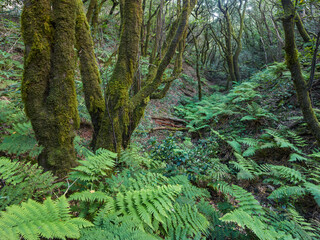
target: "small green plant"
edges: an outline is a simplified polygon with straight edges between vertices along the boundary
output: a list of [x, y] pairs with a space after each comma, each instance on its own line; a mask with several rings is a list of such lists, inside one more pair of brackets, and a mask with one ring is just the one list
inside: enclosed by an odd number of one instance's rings
[[1, 212], [0, 219], [0, 239], [22, 239], [31, 240], [40, 239], [43, 237], [48, 239], [53, 238], [61, 239], [70, 238], [80, 238], [80, 229], [84, 227], [91, 227], [93, 224], [82, 218], [72, 218], [72, 216], [69, 212], [69, 205], [65, 197], [61, 196], [58, 200], [54, 201], [49, 198], [44, 201], [43, 204], [30, 199], [26, 202], [24, 202], [19, 206], [15, 205], [8, 207], [5, 212]]
[[0, 210], [4, 210], [4, 208], [13, 204], [17, 204], [30, 198], [40, 201], [44, 198], [48, 196], [52, 195], [54, 190], [61, 186], [61, 183], [56, 183], [56, 177], [53, 176], [51, 172], [47, 172], [43, 173], [43, 169], [36, 164], [26, 163], [16, 161], [12, 161], [6, 158], [0, 157], [0, 177], [1, 181], [0, 188]]

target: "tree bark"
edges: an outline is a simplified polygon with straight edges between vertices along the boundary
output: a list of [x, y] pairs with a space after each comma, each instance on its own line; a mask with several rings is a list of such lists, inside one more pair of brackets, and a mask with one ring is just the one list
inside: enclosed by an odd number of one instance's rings
[[320, 125], [318, 120], [313, 110], [311, 102], [307, 84], [302, 74], [301, 67], [298, 57], [298, 52], [295, 41], [294, 25], [295, 15], [296, 14], [294, 6], [290, 0], [281, 0], [285, 15], [282, 21], [284, 29], [285, 35], [285, 42], [286, 62], [289, 69], [293, 80], [297, 95], [300, 106], [305, 120], [311, 132], [318, 142], [320, 143]]
[[99, 131], [95, 148], [100, 148], [102, 147], [117, 152], [121, 151], [122, 147], [128, 145], [128, 139], [127, 135], [130, 130], [130, 119], [129, 90], [132, 84], [137, 65], [142, 17], [142, 11], [141, 0], [127, 0], [120, 4], [123, 12], [122, 22], [122, 30], [118, 58], [114, 71], [106, 89], [105, 99], [106, 109]]
[[[122, 6], [123, 10], [122, 27], [123, 25], [119, 49], [119, 56], [112, 76], [105, 92], [106, 109], [97, 139], [95, 148], [105, 148], [113, 151], [118, 152], [127, 147], [131, 136], [141, 119], [150, 97], [158, 88], [163, 83], [162, 79], [164, 72], [175, 54], [177, 46], [184, 35], [187, 25], [191, 7], [195, 5], [195, 0], [190, 5], [190, 0], [184, 0], [183, 9], [176, 27], [172, 35], [168, 34], [167, 38], [161, 50], [161, 54], [156, 55], [156, 65], [152, 68], [144, 85], [139, 92], [130, 98], [129, 91], [133, 83], [133, 80], [137, 65], [142, 17], [142, 11], [141, 4], [142, 0], [126, 0]], [[162, 59], [159, 58], [163, 55]]]
[[305, 43], [306, 42], [311, 42], [311, 39], [307, 31], [306, 30], [302, 21], [299, 14], [296, 11], [295, 17], [296, 15], [295, 19], [296, 25], [299, 32]]
[[91, 119], [94, 130], [91, 146], [94, 146], [96, 142], [97, 134], [99, 131], [104, 113], [105, 107], [105, 103], [100, 85], [101, 81], [99, 71], [95, 57], [94, 48], [94, 44], [91, 36], [90, 29], [87, 19], [84, 13], [83, 5], [81, 0], [77, 0], [78, 5], [77, 7], [76, 30], [76, 46], [80, 60], [80, 68], [83, 87], [85, 98], [86, 107], [91, 117]]
[[30, 119], [38, 141], [44, 148], [40, 155], [38, 160], [40, 165], [46, 170], [53, 170], [56, 174], [61, 176], [66, 174], [70, 169], [76, 165], [73, 141], [75, 135], [74, 131], [79, 127], [79, 119], [77, 109], [77, 102], [74, 82], [75, 60], [76, 54], [74, 50], [75, 34], [76, 4], [76, 0], [65, 1], [55, 0], [51, 1], [47, 0], [29, 0], [24, 2], [24, 7], [21, 20], [22, 26], [22, 34], [25, 45], [24, 73], [22, 83], [22, 95], [27, 115]]

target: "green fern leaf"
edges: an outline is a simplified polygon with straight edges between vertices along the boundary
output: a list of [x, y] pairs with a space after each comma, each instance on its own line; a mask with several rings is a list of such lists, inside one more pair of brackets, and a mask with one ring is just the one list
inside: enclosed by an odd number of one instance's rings
[[5, 212], [1, 212], [0, 221], [0, 239], [8, 239], [8, 235], [12, 239], [19, 239], [20, 236], [27, 240], [40, 239], [41, 236], [47, 238], [56, 238], [65, 239], [66, 237], [73, 238], [80, 238], [80, 228], [93, 226], [93, 224], [81, 218], [76, 219], [72, 219], [70, 213], [69, 215], [68, 203], [65, 197], [61, 197], [55, 202], [50, 199], [45, 200], [43, 204], [42, 204], [30, 199], [26, 202], [22, 203], [21, 206], [15, 205], [8, 207]]
[[317, 202], [318, 206], [320, 206], [320, 185], [316, 185], [308, 182], [307, 181], [304, 185], [308, 191], [309, 192], [313, 195], [316, 202]]
[[70, 174], [70, 179], [74, 180], [79, 179], [80, 181], [91, 182], [96, 181], [102, 178], [107, 176], [108, 172], [114, 165], [115, 158], [117, 157], [117, 154], [107, 150], [103, 149], [98, 149], [95, 155], [91, 155], [86, 158], [86, 160], [80, 160], [79, 162], [81, 165], [74, 168], [72, 172]]

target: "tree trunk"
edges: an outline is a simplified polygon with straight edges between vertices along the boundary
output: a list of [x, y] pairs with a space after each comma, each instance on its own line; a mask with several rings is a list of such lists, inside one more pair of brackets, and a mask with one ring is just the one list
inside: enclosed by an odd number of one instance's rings
[[295, 17], [295, 9], [291, 1], [292, 0], [281, 0], [285, 15], [283, 19], [283, 24], [285, 35], [285, 42], [286, 62], [291, 74], [293, 80], [297, 95], [300, 106], [305, 120], [313, 135], [317, 140], [320, 144], [320, 125], [316, 116], [313, 110], [308, 90], [307, 84], [304, 78], [303, 79], [300, 63], [298, 59], [298, 52], [295, 41], [294, 27], [295, 23], [294, 21]]
[[134, 75], [136, 70], [139, 50], [139, 45], [142, 17], [142, 11], [141, 0], [127, 0], [119, 6], [122, 8], [123, 14], [123, 18], [121, 38], [120, 42], [118, 60], [110, 80], [107, 87], [105, 96], [106, 108], [105, 112], [97, 138], [97, 140], [95, 148], [101, 148], [101, 147], [118, 152], [123, 148], [127, 146], [129, 140], [127, 135], [130, 131], [130, 117], [129, 94], [129, 90], [133, 82]]
[[305, 42], [311, 42], [311, 39], [308, 33], [305, 28], [301, 19], [299, 13], [296, 12], [295, 16], [296, 24], [298, 30], [300, 34], [304, 41]]
[[85, 97], [86, 106], [91, 117], [91, 119], [94, 130], [91, 146], [94, 146], [96, 142], [97, 134], [99, 131], [105, 108], [105, 103], [100, 85], [101, 81], [99, 71], [95, 57], [94, 50], [94, 46], [90, 31], [90, 28], [83, 10], [83, 5], [81, 0], [77, 0], [78, 4], [77, 10], [76, 29], [76, 46], [80, 60], [80, 66], [81, 76], [83, 84], [83, 88]]
[[30, 119], [38, 141], [44, 148], [39, 157], [39, 163], [46, 170], [53, 170], [56, 174], [61, 176], [66, 174], [70, 168], [76, 166], [73, 140], [75, 135], [74, 131], [79, 127], [79, 121], [74, 80], [75, 60], [76, 54], [74, 50], [75, 34], [76, 4], [76, 0], [66, 1], [55, 0], [53, 1], [46, 0], [36, 1], [29, 0], [24, 2], [24, 7], [21, 20], [22, 26], [22, 34], [25, 45], [24, 73], [22, 83], [22, 95], [27, 115]]
[[[113, 151], [118, 152], [127, 147], [132, 134], [139, 123], [144, 113], [146, 107], [151, 95], [155, 92], [162, 83], [162, 78], [165, 70], [170, 63], [176, 51], [178, 45], [184, 35], [187, 25], [190, 12], [196, 1], [193, 1], [190, 5], [190, 0], [184, 0], [183, 10], [179, 17], [177, 27], [173, 26], [171, 28], [176, 30], [171, 38], [169, 33], [160, 53], [166, 53], [157, 56], [156, 66], [151, 69], [145, 84], [139, 92], [130, 98], [129, 91], [133, 83], [134, 75], [136, 71], [138, 59], [140, 31], [141, 31], [142, 15], [141, 0], [127, 0], [121, 6], [123, 10], [123, 25], [119, 49], [119, 56], [112, 76], [105, 92], [106, 109], [98, 135], [95, 148], [105, 148]], [[162, 60], [158, 59], [163, 55]]]
[[97, 0], [90, 0], [90, 1], [87, 13], [86, 15], [88, 23], [90, 24], [92, 22], [92, 18], [95, 10], [97, 6]]
[[190, 28], [190, 31], [192, 35], [195, 47], [196, 53], [196, 73], [198, 85], [198, 98], [200, 102], [202, 99], [202, 91], [201, 80], [199, 68], [199, 58], [200, 56], [197, 39], [196, 38], [194, 34]]

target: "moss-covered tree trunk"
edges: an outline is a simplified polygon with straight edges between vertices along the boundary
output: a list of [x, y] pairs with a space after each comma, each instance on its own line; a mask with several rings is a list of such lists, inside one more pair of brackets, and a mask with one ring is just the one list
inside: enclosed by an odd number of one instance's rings
[[237, 82], [240, 82], [241, 80], [239, 62], [239, 57], [242, 50], [242, 36], [244, 28], [244, 22], [246, 10], [247, 2], [247, 0], [245, 0], [244, 3], [242, 12], [241, 13], [240, 9], [242, 5], [242, 1], [241, 0], [241, 4], [238, 10], [238, 12], [240, 19], [240, 26], [239, 31], [237, 37], [235, 34], [233, 30], [232, 29], [233, 36], [237, 44], [234, 55], [233, 56], [234, 67], [234, 71]]
[[[101, 147], [118, 152], [127, 146], [131, 136], [144, 113], [145, 108], [152, 94], [157, 92], [160, 85], [165, 84], [165, 90], [169, 88], [172, 80], [163, 78], [164, 72], [176, 53], [177, 46], [179, 46], [174, 70], [177, 75], [181, 70], [188, 18], [196, 0], [184, 0], [181, 13], [173, 24], [165, 42], [158, 50], [154, 66], [150, 71], [142, 89], [132, 93], [132, 87], [138, 64], [142, 15], [142, 0], [121, 0], [121, 37], [118, 58], [113, 74], [106, 88], [104, 98], [100, 86], [100, 77], [94, 54], [93, 44], [88, 23], [81, 0], [26, 0], [22, 16], [22, 32], [25, 45], [25, 68], [22, 85], [22, 94], [26, 112], [32, 123], [37, 139], [44, 149], [39, 158], [39, 163], [47, 170], [52, 170], [61, 176], [66, 174], [76, 163], [73, 142], [75, 131], [79, 126], [74, 78], [77, 54], [80, 59], [80, 67], [85, 96], [86, 105], [91, 116], [94, 132], [92, 144], [95, 149]], [[160, 91], [160, 95], [163, 95], [164, 91]]]
[[[225, 38], [226, 46], [226, 56], [228, 68], [231, 80], [231, 85], [234, 81], [235, 83], [237, 80], [235, 72], [235, 64], [232, 47], [232, 28], [231, 21], [230, 17], [229, 12], [226, 11], [224, 15], [226, 20], [226, 34]], [[229, 87], [228, 85], [227, 87]]]
[[79, 125], [79, 120], [77, 110], [77, 105], [74, 81], [75, 60], [76, 54], [74, 50], [75, 36], [76, 0], [65, 1], [59, 0], [28, 0], [24, 2], [24, 7], [21, 20], [22, 26], [22, 34], [25, 45], [25, 57], [24, 62], [25, 68], [22, 83], [22, 95], [27, 115], [30, 119], [38, 141], [44, 148], [39, 157], [39, 163], [47, 170], [52, 170], [58, 175], [64, 175], [71, 167], [75, 166], [75, 152], [73, 142], [75, 131]]
[[118, 60], [111, 78], [105, 92], [105, 98], [106, 106], [104, 115], [101, 126], [99, 131], [95, 148], [106, 148], [118, 152], [129, 144], [130, 138], [133, 132], [139, 123], [144, 113], [145, 108], [152, 94], [157, 90], [160, 85], [164, 83], [162, 78], [165, 70], [170, 63], [174, 56], [178, 45], [181, 40], [185, 35], [188, 19], [192, 8], [195, 4], [195, 0], [184, 0], [183, 9], [178, 20], [171, 28], [170, 32], [160, 51], [155, 58], [155, 62], [149, 73], [147, 78], [144, 82], [144, 86], [135, 94], [131, 98], [129, 92], [134, 81], [134, 77], [137, 67], [140, 35], [142, 19], [142, 0], [126, 0], [121, 3], [122, 13], [122, 30], [120, 42]]
[[298, 12], [297, 14], [297, 11], [295, 16], [296, 16], [295, 20], [297, 28], [300, 34], [304, 41], [305, 42], [311, 42], [311, 38], [306, 30], [299, 14]]
[[300, 106], [305, 120], [312, 133], [319, 143], [320, 141], [320, 125], [316, 116], [313, 110], [308, 89], [308, 85], [303, 77], [300, 63], [298, 57], [298, 52], [295, 41], [295, 35], [294, 31], [295, 21], [295, 9], [293, 3], [289, 0], [281, 0], [282, 5], [284, 10], [283, 24], [285, 35], [285, 42], [286, 62], [291, 74], [293, 80], [297, 95]]
[[120, 151], [122, 147], [128, 144], [128, 140], [126, 136], [129, 130], [130, 120], [129, 90], [133, 82], [134, 75], [137, 67], [140, 35], [142, 19], [142, 9], [141, 0], [127, 0], [120, 4], [123, 13], [122, 20], [122, 30], [118, 58], [114, 71], [106, 89], [105, 99], [106, 105], [106, 109], [96, 143], [96, 149], [101, 147], [115, 151]]
[[101, 82], [99, 71], [95, 57], [94, 50], [94, 46], [90, 31], [90, 28], [85, 15], [83, 5], [81, 0], [77, 0], [77, 7], [76, 30], [76, 46], [78, 54], [80, 61], [80, 66], [81, 76], [83, 84], [83, 88], [85, 96], [85, 100], [86, 106], [90, 115], [94, 131], [91, 145], [95, 146], [97, 135], [99, 131], [104, 113], [105, 107], [105, 103], [103, 95], [100, 84]]

